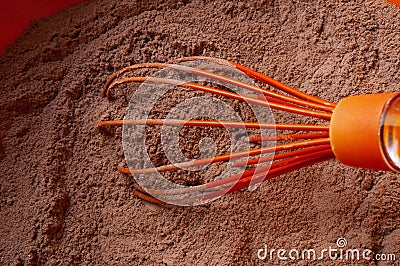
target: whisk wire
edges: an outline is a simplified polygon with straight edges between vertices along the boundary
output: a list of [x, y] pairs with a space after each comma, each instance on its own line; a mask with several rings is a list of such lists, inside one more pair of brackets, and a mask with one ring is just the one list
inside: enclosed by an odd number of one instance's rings
[[[126, 174], [141, 174], [171, 171], [235, 160], [232, 165], [236, 167], [246, 167], [244, 172], [204, 184], [191, 187], [159, 190], [155, 189], [144, 189], [134, 183], [135, 195], [144, 200], [159, 204], [168, 202], [169, 197], [178, 195], [182, 196], [189, 192], [199, 192], [194, 200], [208, 200], [258, 184], [264, 181], [289, 172], [317, 163], [334, 158], [330, 144], [329, 133], [329, 126], [324, 124], [292, 124], [201, 120], [153, 119], [143, 119], [141, 120], [123, 120], [101, 121], [96, 124], [100, 127], [115, 126], [155, 125], [187, 127], [191, 126], [278, 130], [285, 131], [297, 131], [289, 134], [281, 133], [274, 136], [253, 136], [249, 138], [249, 142], [256, 142], [279, 141], [288, 142], [250, 150], [219, 155], [212, 157], [142, 169], [134, 169], [118, 166], [119, 171]], [[261, 73], [236, 63], [214, 58], [201, 57], [186, 57], [166, 63], [148, 63], [138, 64], [126, 67], [114, 73], [107, 81], [102, 91], [102, 96], [111, 99], [112, 89], [120, 84], [150, 82], [158, 84], [166, 84], [205, 92], [252, 104], [329, 121], [336, 104], [305, 93], [280, 82]], [[177, 64], [194, 60], [206, 60], [236, 68], [250, 77], [276, 89], [284, 94], [195, 67]], [[207, 85], [166, 78], [134, 76], [125, 78], [125, 74], [144, 68], [154, 68], [159, 69], [168, 67], [180, 71], [211, 79], [211, 85]], [[235, 86], [257, 94], [256, 96], [244, 95], [211, 86], [213, 81], [221, 82]], [[243, 157], [248, 159], [240, 161]], [[255, 167], [248, 170], [247, 167]], [[159, 198], [154, 196], [163, 196]]]

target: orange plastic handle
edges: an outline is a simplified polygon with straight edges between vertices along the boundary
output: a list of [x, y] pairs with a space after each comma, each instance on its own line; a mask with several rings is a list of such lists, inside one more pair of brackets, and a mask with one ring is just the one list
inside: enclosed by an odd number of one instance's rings
[[399, 7], [400, 7], [400, 0], [387, 0], [388, 2], [396, 5]]
[[393, 163], [387, 156], [383, 142], [383, 126], [385, 114], [393, 99], [397, 99], [400, 95], [400, 93], [389, 93], [371, 94], [348, 97], [339, 102], [333, 113], [330, 126], [330, 140], [333, 152], [338, 160], [347, 165], [357, 167], [377, 170], [392, 171], [400, 171], [400, 166]]

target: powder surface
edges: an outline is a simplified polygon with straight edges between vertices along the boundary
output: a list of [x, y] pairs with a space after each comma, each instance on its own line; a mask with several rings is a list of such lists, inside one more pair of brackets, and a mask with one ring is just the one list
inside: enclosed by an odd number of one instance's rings
[[[161, 207], [145, 204], [134, 196], [132, 177], [117, 172], [116, 166], [124, 160], [120, 128], [105, 134], [96, 129], [96, 122], [109, 119], [121, 119], [127, 107], [122, 94], [129, 96], [129, 89], [119, 88], [112, 102], [100, 97], [101, 88], [112, 73], [125, 66], [145, 62], [165, 62], [179, 57], [197, 55], [213, 56], [237, 62], [255, 69], [310, 94], [335, 102], [349, 95], [400, 90], [400, 9], [383, 1], [272, 1], [199, 1], [96, 1], [80, 4], [48, 18], [32, 23], [22, 36], [0, 58], [0, 170], [0, 265], [112, 264], [117, 265], [272, 265], [283, 264], [276, 258], [260, 261], [256, 252], [265, 245], [272, 249], [321, 249], [335, 246], [338, 238], [345, 237], [349, 248], [370, 249], [375, 253], [395, 253], [400, 260], [400, 180], [397, 174], [350, 168], [334, 160], [318, 164], [268, 181], [256, 190], [230, 194], [214, 202], [198, 207]], [[323, 261], [296, 261], [296, 265], [349, 265], [348, 261], [333, 261], [326, 257]], [[182, 143], [186, 152], [200, 140], [187, 129], [188, 139]], [[361, 261], [358, 265], [395, 265], [372, 261]], [[177, 102], [184, 94], [171, 95], [171, 102]], [[204, 131], [216, 136], [219, 132]]]

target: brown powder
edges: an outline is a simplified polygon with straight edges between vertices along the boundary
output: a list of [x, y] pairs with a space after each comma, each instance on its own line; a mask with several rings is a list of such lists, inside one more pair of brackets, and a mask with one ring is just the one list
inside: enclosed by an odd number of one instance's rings
[[[163, 62], [179, 57], [195, 55], [213, 56], [239, 62], [313, 95], [335, 102], [349, 95], [387, 91], [398, 91], [400, 87], [400, 9], [383, 1], [231, 1], [122, 1], [94, 1], [78, 5], [53, 16], [33, 23], [17, 41], [0, 59], [2, 94], [0, 98], [0, 234], [0, 265], [73, 264], [170, 265], [273, 265], [271, 260], [260, 261], [256, 252], [266, 244], [271, 248], [333, 248], [338, 237], [346, 237], [349, 248], [371, 249], [375, 253], [395, 253], [400, 258], [400, 179], [396, 174], [350, 168], [334, 160], [288, 174], [267, 182], [255, 191], [230, 194], [212, 203], [197, 207], [161, 207], [145, 204], [134, 196], [131, 177], [116, 172], [116, 166], [124, 160], [121, 141], [121, 130], [117, 129], [110, 135], [100, 133], [94, 125], [98, 120], [122, 118], [126, 107], [122, 96], [110, 102], [100, 97], [101, 88], [110, 74], [121, 67], [136, 63], [156, 61]], [[327, 259], [323, 262], [296, 261], [296, 265], [337, 265], [341, 263]], [[358, 265], [396, 265], [362, 261]], [[284, 263], [275, 258], [274, 263]]]

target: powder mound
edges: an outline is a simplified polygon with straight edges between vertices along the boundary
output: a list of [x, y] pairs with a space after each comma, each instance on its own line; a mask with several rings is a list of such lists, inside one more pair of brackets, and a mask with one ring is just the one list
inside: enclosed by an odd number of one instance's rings
[[[400, 180], [397, 174], [350, 168], [332, 160], [270, 180], [253, 192], [233, 193], [207, 205], [196, 207], [162, 207], [145, 204], [134, 196], [133, 181], [130, 176], [118, 173], [115, 167], [124, 162], [121, 129], [116, 128], [105, 134], [96, 129], [96, 121], [123, 118], [126, 108], [125, 94], [128, 100], [135, 89], [119, 87], [111, 102], [101, 98], [101, 89], [108, 77], [118, 69], [135, 63], [168, 61], [180, 57], [197, 55], [212, 56], [237, 62], [255, 69], [310, 94], [335, 102], [349, 95], [400, 90], [400, 66], [399, 47], [400, 9], [383, 1], [321, 1], [221, 1], [179, 0], [139, 1], [98, 0], [80, 4], [47, 18], [33, 22], [20, 38], [0, 58], [0, 81], [2, 92], [0, 99], [0, 214], [0, 265], [87, 265], [98, 264], [133, 265], [277, 265], [283, 263], [276, 257], [262, 261], [257, 256], [257, 251], [267, 245], [272, 249], [322, 249], [335, 246], [337, 238], [346, 237], [348, 248], [371, 249], [373, 254], [386, 253], [400, 254], [398, 239], [400, 220]], [[188, 129], [186, 139], [181, 139], [182, 150], [192, 156], [196, 156], [197, 137]], [[300, 261], [298, 265], [339, 265], [326, 257], [319, 262]], [[298, 119], [279, 112], [278, 117], [294, 121]], [[193, 176], [193, 183], [203, 181]], [[178, 100], [186, 95], [173, 95]], [[221, 149], [226, 139], [221, 137]]]

